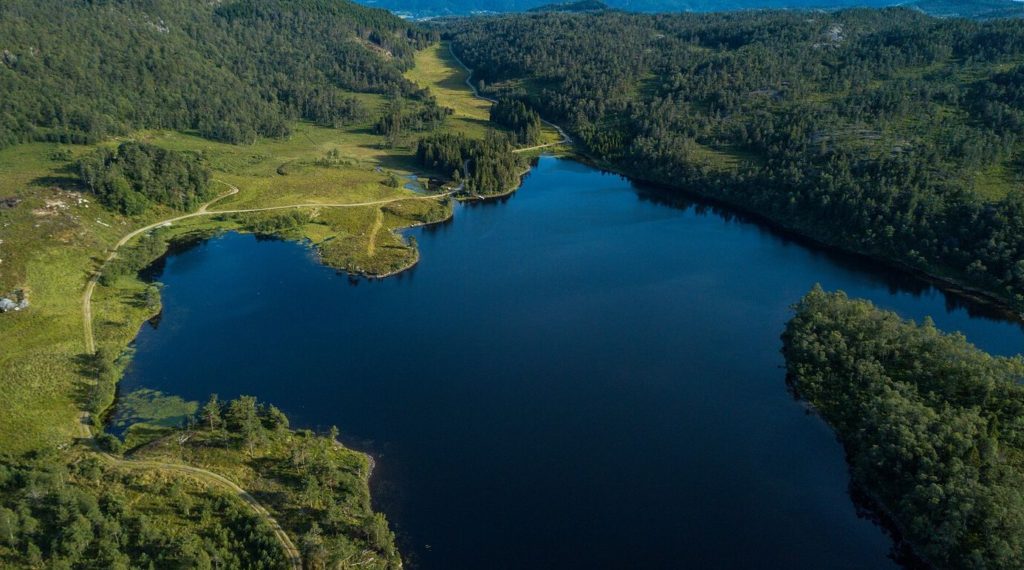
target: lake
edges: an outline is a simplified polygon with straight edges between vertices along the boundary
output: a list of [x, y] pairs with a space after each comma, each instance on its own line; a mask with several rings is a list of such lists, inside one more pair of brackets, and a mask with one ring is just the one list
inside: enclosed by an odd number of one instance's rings
[[230, 233], [169, 256], [159, 273], [165, 307], [158, 326], [143, 326], [121, 391], [150, 388], [203, 402], [212, 391], [225, 399], [248, 393], [282, 408], [297, 426], [325, 429], [336, 423], [347, 445], [371, 453], [378, 463], [372, 483], [375, 506], [389, 516], [408, 566], [423, 569], [484, 568], [891, 568], [892, 539], [874, 522], [857, 514], [842, 450], [830, 429], [787, 392], [779, 339], [792, 305], [816, 283], [863, 297], [912, 319], [932, 316], [940, 329], [961, 331], [975, 344], [997, 354], [1015, 354], [1024, 347], [1022, 328], [913, 278], [859, 258], [817, 248], [701, 202], [687, 201], [572, 161], [543, 157], [518, 192], [505, 201], [457, 206], [452, 222], [413, 231], [422, 253], [419, 266], [399, 276], [379, 281], [355, 280], [318, 264], [309, 248], [299, 244]]

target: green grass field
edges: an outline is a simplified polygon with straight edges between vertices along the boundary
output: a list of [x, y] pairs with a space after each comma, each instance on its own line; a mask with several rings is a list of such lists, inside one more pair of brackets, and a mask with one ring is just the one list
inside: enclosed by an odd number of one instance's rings
[[[502, 130], [489, 122], [491, 103], [474, 95], [465, 82], [469, 74], [452, 55], [446, 42], [419, 51], [415, 57], [416, 66], [405, 73], [406, 78], [420, 86], [428, 88], [436, 98], [439, 105], [453, 109], [454, 113], [448, 120], [446, 128], [464, 133], [472, 137], [483, 138], [489, 129]], [[545, 124], [539, 144], [546, 144], [556, 142], [561, 138], [555, 129]]]
[[446, 44], [439, 44], [418, 52], [415, 59], [416, 65], [405, 74], [408, 79], [421, 87], [427, 87], [436, 98], [439, 105], [453, 109], [453, 113], [448, 122], [448, 128], [460, 131], [477, 138], [482, 138], [488, 129], [493, 128], [489, 121], [491, 103], [475, 97], [465, 83], [468, 74], [457, 62], [451, 54]]
[[[0, 387], [8, 397], [0, 404], [0, 439], [11, 452], [65, 444], [77, 431], [78, 410], [89, 381], [81, 371], [85, 357], [82, 336], [81, 296], [85, 282], [112, 243], [134, 228], [173, 214], [157, 207], [143, 217], [129, 220], [106, 210], [75, 188], [66, 171], [70, 164], [49, 159], [57, 145], [35, 144], [6, 149], [0, 153], [3, 174], [0, 195], [21, 199], [15, 207], [0, 210], [0, 296], [22, 288], [31, 302], [29, 310], [0, 315], [0, 338], [5, 338], [5, 349], [0, 356]], [[263, 141], [252, 146], [224, 145], [181, 133], [141, 133], [138, 137], [167, 148], [202, 150], [215, 170], [215, 178], [237, 186], [242, 191], [216, 205], [220, 210], [303, 204], [342, 204], [415, 197], [414, 192], [384, 185], [389, 170], [401, 176], [411, 171], [409, 156], [376, 148], [372, 137], [356, 129], [346, 132], [299, 124], [288, 141]], [[310, 210], [314, 223], [290, 236], [324, 244], [324, 261], [343, 269], [372, 274], [389, 273], [415, 261], [417, 254], [393, 229], [443, 219], [451, 213], [447, 205], [418, 199], [410, 204], [390, 203], [383, 228], [375, 232], [373, 248], [368, 245], [378, 207]], [[136, 279], [119, 279], [114, 287], [98, 287], [93, 299], [97, 345], [118, 353], [132, 340], [140, 324], [153, 313], [135, 302], [145, 285]], [[200, 229], [239, 229], [236, 219], [209, 216], [174, 225], [173, 234]], [[316, 161], [336, 148], [338, 165], [318, 166]], [[294, 165], [283, 175], [277, 173], [280, 164]], [[90, 149], [74, 148], [77, 156]]]

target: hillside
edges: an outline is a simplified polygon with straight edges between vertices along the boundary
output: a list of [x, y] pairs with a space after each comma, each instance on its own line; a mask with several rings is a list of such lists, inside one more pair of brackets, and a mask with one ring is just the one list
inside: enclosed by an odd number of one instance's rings
[[516, 97], [575, 133], [591, 160], [645, 180], [681, 188], [737, 206], [811, 238], [940, 277], [952, 283], [986, 292], [1021, 311], [1024, 306], [1024, 233], [1019, 212], [1024, 205], [1024, 28], [1011, 19], [986, 22], [938, 19], [902, 8], [882, 11], [856, 10], [833, 13], [757, 12], [652, 16], [622, 13], [525, 15], [459, 20], [448, 27], [456, 51], [491, 97]]
[[252, 142], [256, 136], [282, 137], [289, 133], [288, 121], [303, 119], [330, 126], [359, 120], [367, 112], [351, 92], [416, 94], [417, 89], [402, 77], [402, 71], [411, 66], [414, 50], [427, 44], [428, 37], [387, 12], [335, 0], [199, 2], [173, 2], [162, 0], [122, 0], [105, 2], [15, 1], [0, 5], [0, 147], [20, 142], [37, 141], [91, 143], [142, 128], [193, 129], [208, 138], [229, 142]]
[[610, 8], [607, 4], [598, 0], [580, 0], [575, 2], [557, 3], [547, 4], [526, 10], [529, 12], [589, 12], [606, 10]]

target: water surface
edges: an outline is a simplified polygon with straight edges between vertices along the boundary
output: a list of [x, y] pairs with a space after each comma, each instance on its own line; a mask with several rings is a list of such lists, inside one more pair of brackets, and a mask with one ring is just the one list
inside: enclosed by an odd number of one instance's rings
[[162, 273], [165, 310], [157, 328], [143, 327], [122, 391], [147, 387], [201, 401], [212, 391], [227, 399], [245, 393], [279, 405], [300, 427], [340, 426], [343, 441], [378, 458], [373, 484], [376, 506], [386, 512], [398, 533], [403, 554], [415, 568], [895, 568], [889, 556], [893, 541], [878, 526], [857, 514], [842, 453], [831, 431], [786, 392], [779, 337], [794, 302], [817, 282], [919, 319], [929, 314], [945, 330], [960, 330], [986, 350], [1007, 355], [1022, 350], [1022, 329], [937, 291], [916, 279], [808, 246], [702, 204], [665, 201], [658, 193], [574, 162], [544, 157], [518, 193], [505, 202], [459, 207], [450, 224], [414, 230], [423, 258], [413, 271], [382, 281], [354, 281], [318, 264], [302, 245], [230, 233], [168, 258]]

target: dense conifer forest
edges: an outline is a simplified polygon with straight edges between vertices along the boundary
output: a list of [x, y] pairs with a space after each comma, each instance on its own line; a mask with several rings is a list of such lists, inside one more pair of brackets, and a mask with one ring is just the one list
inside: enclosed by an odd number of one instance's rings
[[1019, 308], [1024, 307], [1024, 85], [1024, 27], [1016, 20], [981, 22], [936, 19], [904, 8], [831, 13], [767, 12], [643, 15], [621, 13], [520, 15], [459, 20], [447, 28], [457, 54], [472, 68], [481, 88], [495, 98], [516, 98], [574, 133], [587, 154], [603, 164], [644, 179], [683, 188], [746, 209], [816, 239], [952, 279], [993, 293]]
[[490, 113], [490, 120], [495, 123], [506, 127], [512, 132], [517, 144], [528, 145], [536, 144], [541, 135], [542, 123], [538, 113], [534, 110], [528, 107], [521, 100], [502, 99], [492, 106]]
[[995, 358], [970, 345], [961, 334], [944, 335], [929, 321], [917, 325], [862, 301], [850, 300], [843, 293], [827, 294], [817, 287], [796, 306], [796, 313], [784, 333], [786, 359], [791, 382], [798, 396], [809, 401], [836, 431], [847, 451], [854, 480], [914, 547], [917, 554], [937, 567], [1008, 569], [1024, 566], [1024, 470], [1020, 461], [1024, 435], [1024, 359]]
[[526, 161], [513, 152], [516, 146], [512, 138], [518, 135], [508, 135], [491, 131], [483, 140], [471, 139], [460, 133], [437, 133], [419, 140], [416, 153], [417, 160], [424, 167], [451, 174], [452, 178], [462, 182], [470, 193], [482, 196], [504, 194], [518, 186], [519, 179], [526, 167]]
[[218, 3], [154, 0], [42, 1], [16, 0], [0, 4], [0, 147], [36, 139], [86, 144], [141, 128], [196, 130], [209, 138], [230, 142], [251, 142], [257, 136], [279, 137], [289, 133], [288, 120], [301, 118], [332, 126], [361, 118], [366, 112], [351, 92], [395, 93], [423, 100], [428, 96], [402, 77], [402, 71], [412, 65], [412, 54], [432, 37], [385, 11], [330, 0], [270, 1], [240, 0]]

